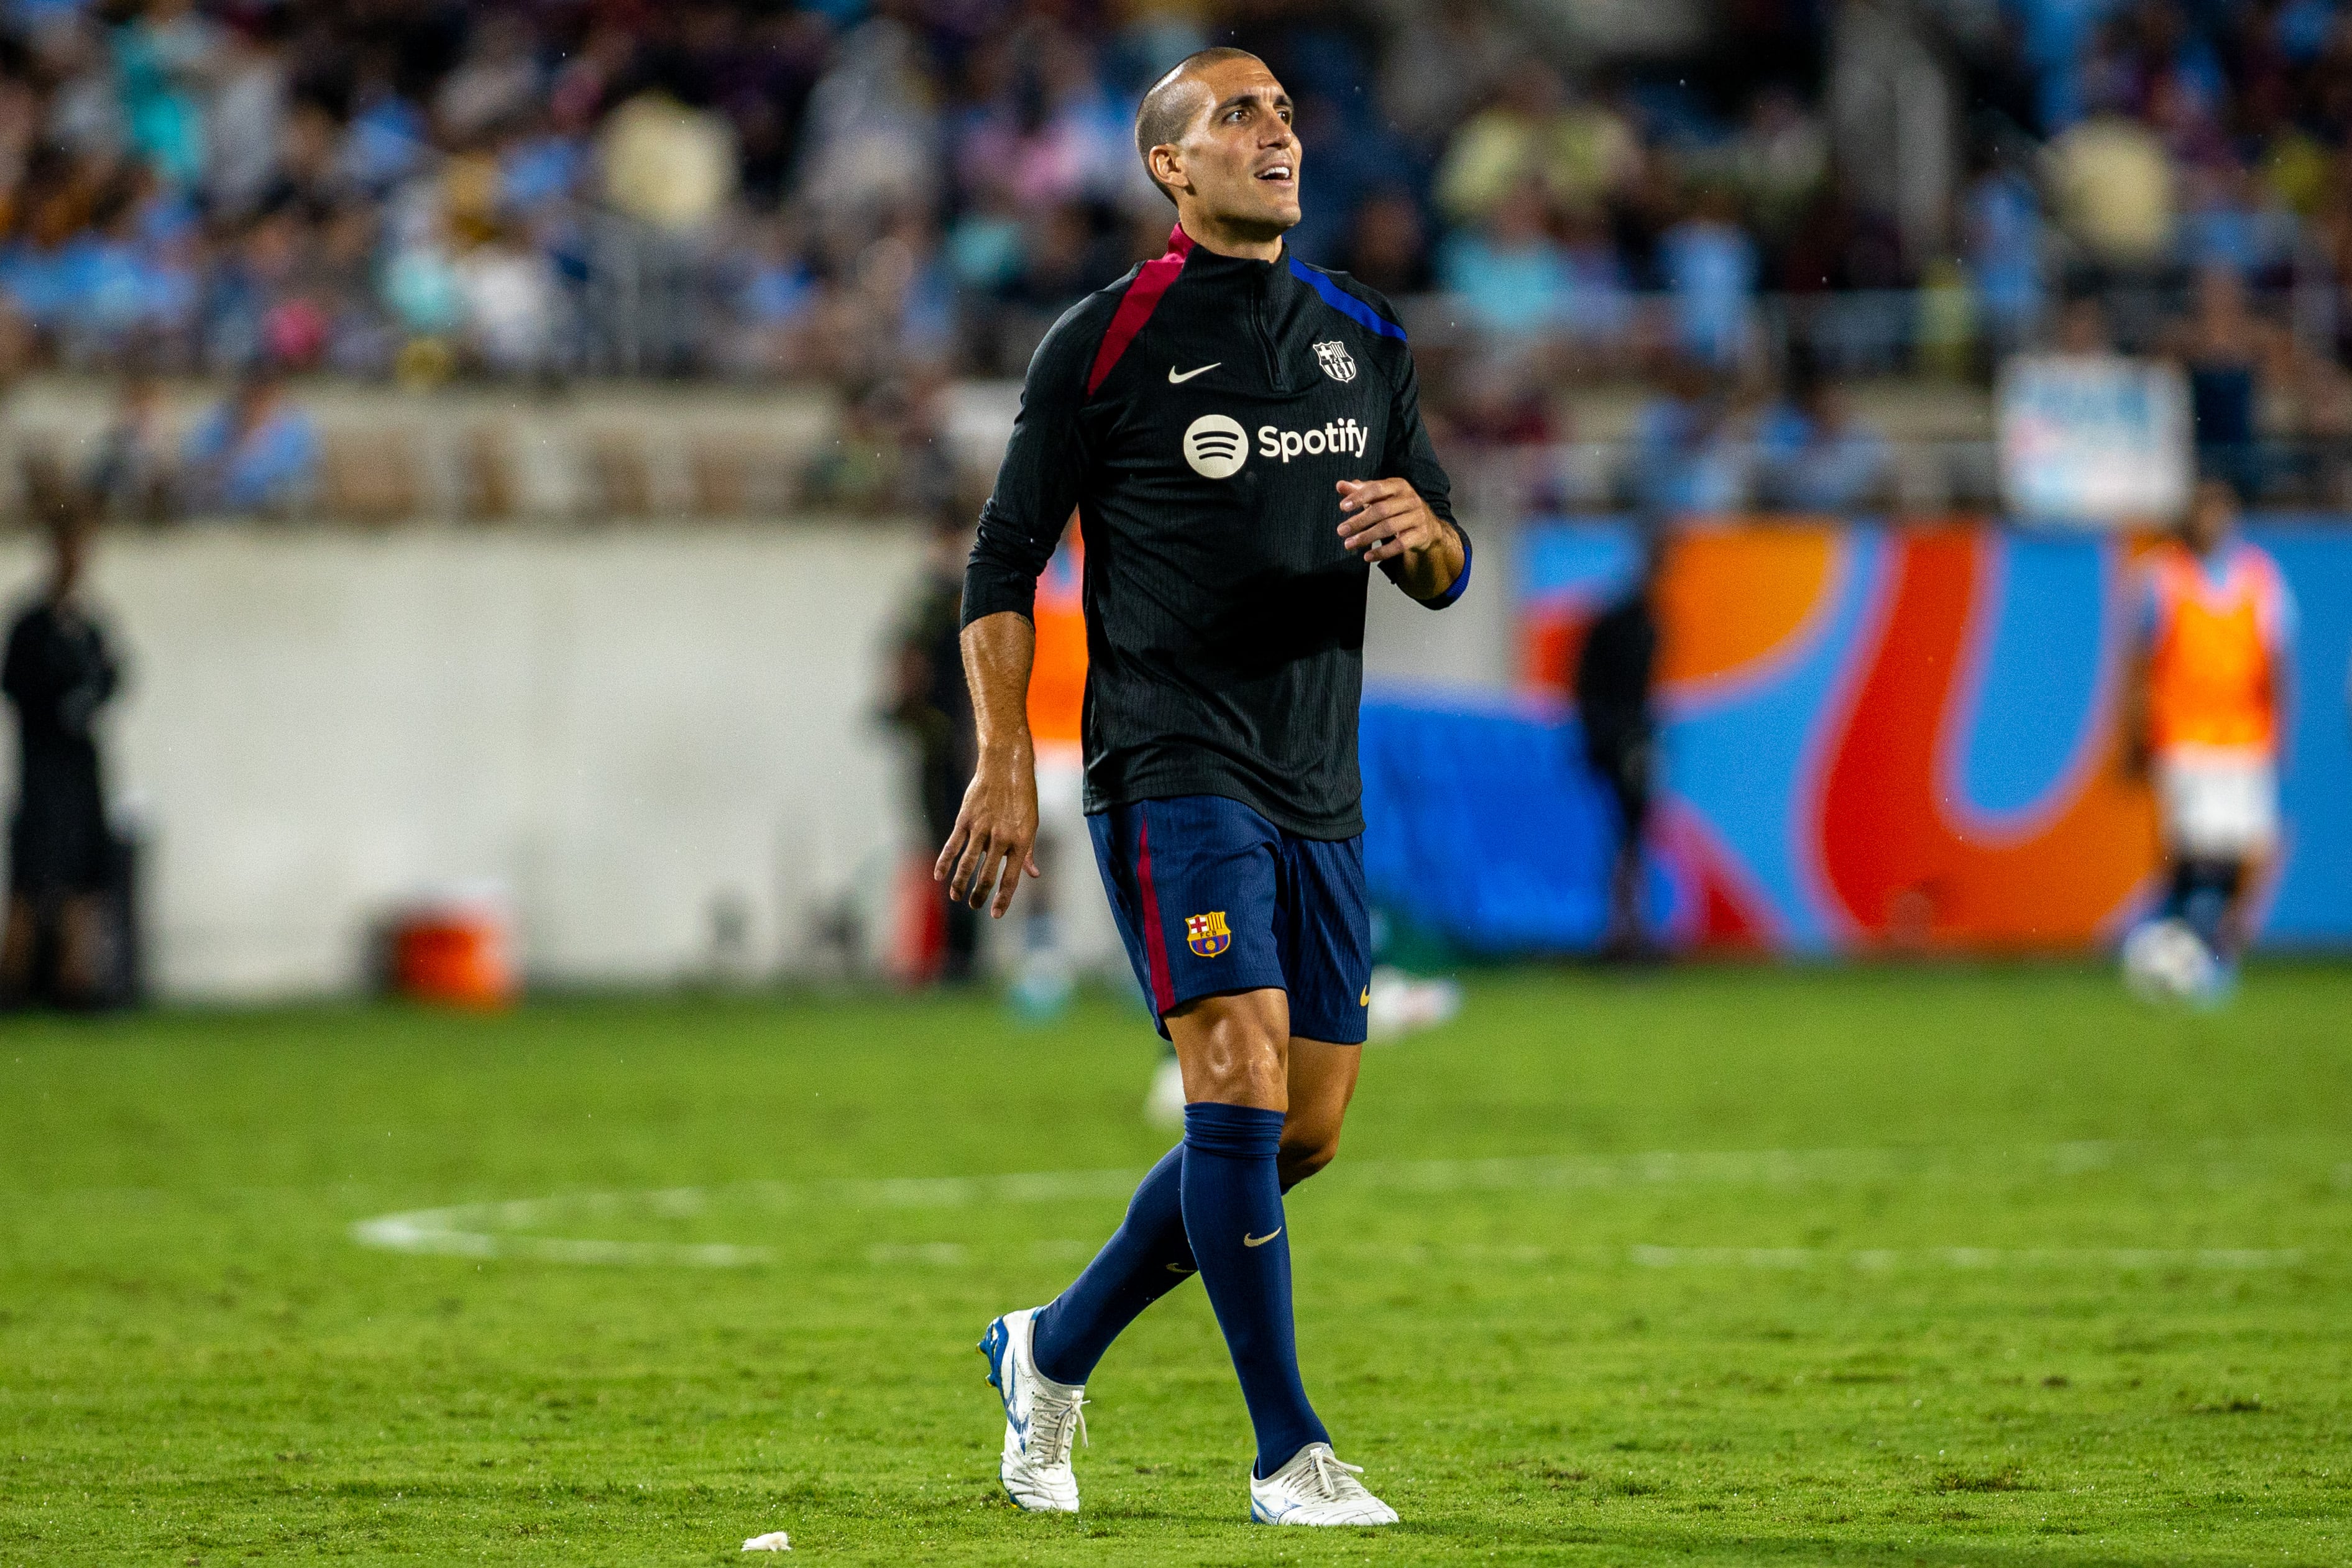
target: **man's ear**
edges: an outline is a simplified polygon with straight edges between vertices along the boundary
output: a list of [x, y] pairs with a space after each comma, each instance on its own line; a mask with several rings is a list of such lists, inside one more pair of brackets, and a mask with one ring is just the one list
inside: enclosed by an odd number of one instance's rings
[[1181, 147], [1174, 143], [1162, 143], [1151, 150], [1151, 171], [1161, 183], [1172, 190], [1188, 190], [1190, 184], [1183, 177]]

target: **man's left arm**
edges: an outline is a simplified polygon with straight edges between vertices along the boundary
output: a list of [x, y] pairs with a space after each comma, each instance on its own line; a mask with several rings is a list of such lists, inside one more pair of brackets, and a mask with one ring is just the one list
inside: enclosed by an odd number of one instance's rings
[[1343, 517], [1339, 528], [1344, 545], [1381, 569], [1412, 597], [1433, 610], [1452, 604], [1467, 587], [1471, 562], [1470, 542], [1451, 511], [1449, 477], [1436, 457], [1419, 409], [1417, 382], [1409, 353], [1404, 357], [1379, 479], [1337, 482]]

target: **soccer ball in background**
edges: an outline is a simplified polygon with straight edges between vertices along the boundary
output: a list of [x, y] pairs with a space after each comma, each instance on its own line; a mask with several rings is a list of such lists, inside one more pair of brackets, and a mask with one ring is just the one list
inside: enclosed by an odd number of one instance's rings
[[2121, 948], [2121, 970], [2126, 986], [2136, 996], [2151, 1002], [2212, 999], [2219, 995], [2223, 973], [2220, 961], [2195, 930], [2184, 920], [2169, 918], [2148, 922], [2131, 931]]

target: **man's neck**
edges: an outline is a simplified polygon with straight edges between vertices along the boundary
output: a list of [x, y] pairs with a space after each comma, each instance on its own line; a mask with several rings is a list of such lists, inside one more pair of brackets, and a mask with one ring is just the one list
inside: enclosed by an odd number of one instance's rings
[[1227, 224], [1196, 207], [1189, 211], [1179, 207], [1180, 225], [1195, 245], [1221, 256], [1271, 263], [1282, 259], [1283, 231], [1264, 229], [1261, 225]]

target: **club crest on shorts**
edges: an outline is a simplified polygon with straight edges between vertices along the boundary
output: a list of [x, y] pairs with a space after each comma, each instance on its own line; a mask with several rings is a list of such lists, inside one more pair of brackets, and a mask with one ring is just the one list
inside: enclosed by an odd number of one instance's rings
[[1326, 340], [1313, 345], [1319, 364], [1326, 373], [1340, 382], [1350, 382], [1356, 377], [1357, 366], [1341, 340]]
[[1214, 911], [1186, 916], [1186, 932], [1188, 946], [1194, 955], [1205, 958], [1219, 956], [1229, 947], [1232, 939], [1224, 911]]

